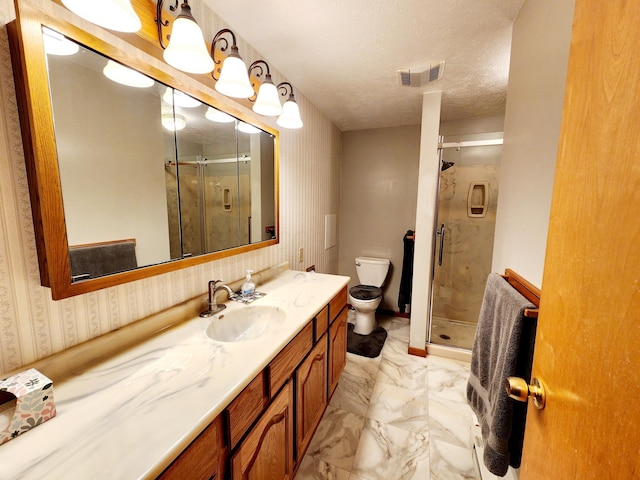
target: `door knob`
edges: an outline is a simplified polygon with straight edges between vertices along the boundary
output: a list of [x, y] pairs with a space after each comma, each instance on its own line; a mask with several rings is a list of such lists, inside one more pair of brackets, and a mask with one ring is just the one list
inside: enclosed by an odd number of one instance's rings
[[537, 378], [532, 378], [530, 386], [524, 379], [517, 377], [508, 377], [506, 380], [506, 391], [509, 397], [521, 402], [526, 402], [529, 397], [533, 398], [534, 406], [538, 409], [544, 409], [546, 402], [546, 393], [543, 383]]

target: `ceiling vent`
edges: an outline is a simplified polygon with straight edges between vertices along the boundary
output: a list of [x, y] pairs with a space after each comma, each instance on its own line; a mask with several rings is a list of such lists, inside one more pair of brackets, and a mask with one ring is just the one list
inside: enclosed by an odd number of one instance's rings
[[445, 62], [443, 61], [436, 64], [431, 64], [429, 68], [413, 69], [409, 69], [397, 70], [401, 86], [416, 87], [421, 87], [441, 79], [444, 73], [444, 66]]

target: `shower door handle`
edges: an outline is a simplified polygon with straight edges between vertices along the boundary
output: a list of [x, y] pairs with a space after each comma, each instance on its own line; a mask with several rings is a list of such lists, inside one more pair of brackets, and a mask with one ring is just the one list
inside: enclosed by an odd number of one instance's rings
[[441, 224], [441, 225], [440, 229], [436, 231], [436, 235], [440, 236], [439, 248], [438, 261], [438, 265], [442, 267], [443, 256], [443, 252], [445, 237], [445, 223]]

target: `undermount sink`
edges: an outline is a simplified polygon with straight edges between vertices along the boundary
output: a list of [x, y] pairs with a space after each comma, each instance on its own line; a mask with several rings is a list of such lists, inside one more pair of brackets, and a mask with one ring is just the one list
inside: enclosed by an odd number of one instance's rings
[[207, 328], [206, 333], [211, 339], [222, 342], [238, 342], [257, 339], [277, 328], [284, 320], [286, 316], [285, 311], [277, 307], [267, 306], [244, 306], [237, 309], [229, 311], [223, 311], [214, 318]]

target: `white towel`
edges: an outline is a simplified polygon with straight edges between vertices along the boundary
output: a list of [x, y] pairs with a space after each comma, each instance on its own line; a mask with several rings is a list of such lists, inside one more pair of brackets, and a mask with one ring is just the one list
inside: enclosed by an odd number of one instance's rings
[[514, 405], [514, 401], [509, 398], [505, 389], [505, 379], [510, 376], [523, 376], [528, 382], [531, 371], [531, 362], [535, 337], [535, 319], [524, 318], [524, 308], [536, 308], [530, 302], [512, 287], [500, 275], [492, 273], [488, 277], [481, 309], [472, 353], [471, 372], [467, 387], [467, 400], [480, 421], [485, 448], [483, 460], [489, 471], [500, 476], [504, 476], [510, 464], [515, 467], [520, 466], [520, 461], [526, 410], [526, 404]]

